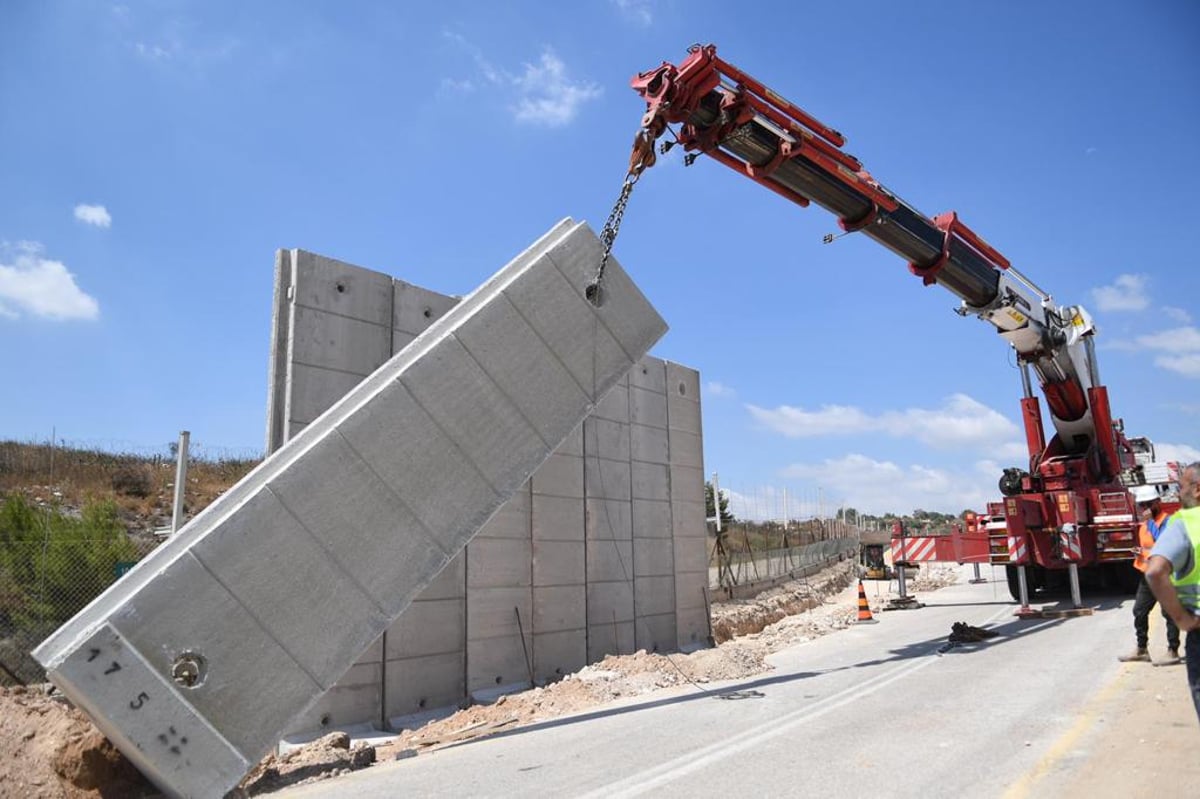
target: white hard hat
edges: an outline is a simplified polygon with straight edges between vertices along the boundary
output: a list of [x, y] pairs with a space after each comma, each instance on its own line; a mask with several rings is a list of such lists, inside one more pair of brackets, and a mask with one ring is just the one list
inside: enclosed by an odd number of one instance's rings
[[1157, 490], [1153, 486], [1147, 485], [1141, 485], [1134, 487], [1132, 492], [1137, 503], [1142, 504], [1149, 503], [1160, 500], [1160, 496]]

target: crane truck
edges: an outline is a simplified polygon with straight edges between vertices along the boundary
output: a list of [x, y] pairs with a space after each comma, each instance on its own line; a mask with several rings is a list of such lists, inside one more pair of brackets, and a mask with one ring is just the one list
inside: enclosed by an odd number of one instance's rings
[[[702, 153], [799, 206], [818, 205], [835, 215], [842, 232], [864, 234], [906, 260], [909, 271], [926, 286], [940, 286], [961, 300], [955, 312], [990, 323], [1015, 352], [1022, 383], [1020, 407], [1029, 462], [1003, 471], [998, 486], [1004, 500], [989, 506], [988, 539], [1004, 541], [992, 561], [1004, 563], [1012, 596], [1027, 608], [1029, 591], [1069, 583], [1076, 607], [1080, 605], [1080, 574], [1126, 582], [1135, 550], [1138, 521], [1129, 488], [1148, 482], [1147, 472], [1155, 463], [1149, 439], [1125, 436], [1123, 421], [1113, 416], [1107, 388], [1101, 382], [1096, 359], [1093, 317], [1080, 305], [1059, 305], [953, 211], [929, 218], [896, 195], [844, 150], [845, 136], [718, 56], [715, 45], [694, 45], [681, 63], [666, 62], [631, 79], [631, 86], [646, 102], [621, 196], [600, 237], [610, 249], [633, 185], [657, 157], [656, 143], [668, 133], [660, 152], [682, 144], [688, 166]], [[1035, 382], [1044, 396], [1054, 431], [1048, 441]]]

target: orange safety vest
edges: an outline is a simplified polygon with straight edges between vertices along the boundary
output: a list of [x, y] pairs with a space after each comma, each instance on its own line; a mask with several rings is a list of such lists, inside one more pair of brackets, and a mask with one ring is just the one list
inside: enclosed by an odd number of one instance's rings
[[[1155, 538], [1147, 522], [1142, 522], [1138, 530], [1138, 543], [1139, 547], [1132, 565], [1140, 571], [1145, 572], [1148, 565], [1149, 554], [1155, 543]], [[1161, 532], [1169, 515], [1164, 512], [1160, 511], [1153, 520], [1154, 526], [1157, 531]]]

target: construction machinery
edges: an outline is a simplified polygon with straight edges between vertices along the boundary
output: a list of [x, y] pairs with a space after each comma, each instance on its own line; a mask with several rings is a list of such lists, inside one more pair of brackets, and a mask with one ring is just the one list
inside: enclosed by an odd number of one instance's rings
[[[998, 481], [1003, 500], [990, 506], [985, 523], [989, 536], [1004, 534], [1004, 553], [1014, 597], [1027, 607], [1029, 589], [1069, 580], [1075, 605], [1080, 605], [1079, 572], [1112, 580], [1128, 569], [1136, 547], [1137, 519], [1129, 488], [1147, 482], [1147, 470], [1154, 466], [1153, 447], [1147, 439], [1126, 437], [1122, 420], [1114, 416], [1096, 364], [1093, 317], [1080, 305], [1060, 305], [952, 211], [930, 218], [897, 196], [844, 150], [845, 136], [718, 56], [714, 45], [693, 46], [680, 64], [668, 62], [634, 77], [630, 85], [647, 102], [622, 193], [601, 238], [610, 249], [634, 183], [656, 159], [656, 142], [669, 132], [661, 152], [677, 144], [684, 148], [688, 165], [702, 153], [799, 206], [817, 205], [833, 213], [844, 233], [860, 232], [900, 256], [923, 285], [943, 287], [961, 300], [956, 313], [989, 322], [1015, 352], [1022, 382], [1021, 407], [1028, 463], [1005, 470]], [[1054, 433], [1047, 441], [1035, 381], [1045, 399]]]
[[860, 546], [860, 571], [863, 579], [874, 580], [891, 580], [893, 575], [892, 569], [887, 565], [884, 554], [884, 545], [877, 543], [865, 543]]

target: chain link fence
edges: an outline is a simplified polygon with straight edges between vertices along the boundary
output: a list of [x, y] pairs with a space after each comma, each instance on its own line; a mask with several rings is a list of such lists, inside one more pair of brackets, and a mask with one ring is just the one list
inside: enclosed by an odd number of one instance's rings
[[819, 564], [837, 560], [847, 552], [857, 550], [859, 539], [857, 531], [848, 529], [840, 532], [838, 537], [794, 547], [724, 552], [715, 547], [710, 562], [710, 583], [712, 587], [730, 588], [777, 580], [792, 575]]
[[158, 545], [155, 538], [136, 538], [127, 533], [116, 504], [110, 500], [86, 502], [82, 508], [65, 508], [12, 492], [0, 501], [0, 684], [6, 685], [44, 681], [44, 672], [28, 652], [105, 590]]

